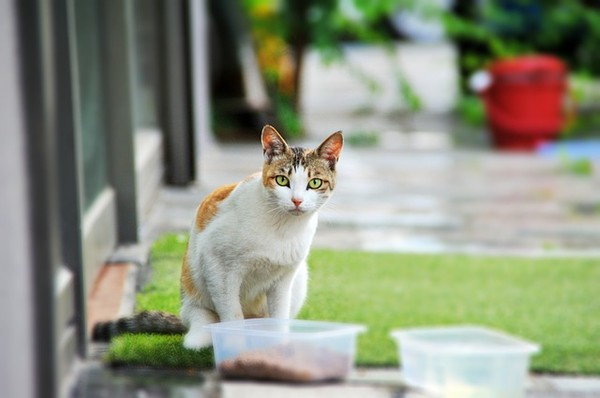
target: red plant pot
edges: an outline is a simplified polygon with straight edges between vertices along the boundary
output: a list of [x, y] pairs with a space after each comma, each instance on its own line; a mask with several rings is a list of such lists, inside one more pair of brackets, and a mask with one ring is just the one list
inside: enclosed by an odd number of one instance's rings
[[495, 147], [504, 150], [512, 150], [529, 151], [533, 150], [543, 143], [555, 139], [565, 124], [564, 105], [564, 100], [567, 87], [567, 69], [563, 62], [554, 57], [540, 55], [521, 57], [494, 62], [487, 70], [491, 78], [491, 84], [481, 92], [486, 108], [488, 123]]

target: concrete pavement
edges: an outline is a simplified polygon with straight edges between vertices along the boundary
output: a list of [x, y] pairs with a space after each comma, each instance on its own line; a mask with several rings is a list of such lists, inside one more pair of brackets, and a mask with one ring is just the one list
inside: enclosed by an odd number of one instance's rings
[[[453, 148], [450, 134], [426, 132], [391, 132], [378, 146], [365, 148], [347, 146], [344, 150], [338, 168], [338, 183], [332, 199], [321, 211], [319, 228], [313, 244], [318, 247], [349, 248], [379, 251], [500, 253], [505, 254], [551, 256], [569, 255], [600, 256], [600, 173], [597, 168], [591, 176], [569, 174], [558, 159], [526, 154], [504, 153], [485, 150], [468, 150]], [[160, 215], [153, 224], [155, 236], [163, 231], [187, 231], [193, 210], [205, 194], [219, 185], [240, 180], [261, 168], [261, 146], [257, 144], [215, 146], [206, 150], [201, 168], [201, 183], [188, 188], [165, 188], [158, 203]], [[303, 145], [318, 145], [318, 140], [310, 137]], [[410, 147], [410, 142], [421, 142], [421, 148]], [[328, 132], [320, 133], [323, 138]]]

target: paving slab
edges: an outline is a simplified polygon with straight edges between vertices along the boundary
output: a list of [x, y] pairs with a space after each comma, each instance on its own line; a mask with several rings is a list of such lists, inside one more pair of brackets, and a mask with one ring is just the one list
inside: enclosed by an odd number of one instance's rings
[[[581, 256], [600, 256], [600, 168], [587, 176], [572, 175], [563, 169], [559, 160], [528, 154], [501, 153], [488, 150], [465, 150], [445, 144], [429, 150], [390, 149], [379, 146], [366, 148], [346, 146], [338, 167], [338, 182], [332, 199], [321, 211], [319, 228], [313, 244], [317, 247], [350, 248], [384, 251], [431, 251], [497, 253], [528, 255]], [[196, 207], [206, 194], [220, 185], [238, 181], [260, 169], [262, 161], [260, 144], [215, 145], [205, 150], [200, 175], [200, 182], [188, 188], [164, 188], [157, 205], [159, 216], [155, 217], [154, 236], [159, 231], [187, 231]], [[319, 141], [310, 135], [301, 145], [317, 145]]]

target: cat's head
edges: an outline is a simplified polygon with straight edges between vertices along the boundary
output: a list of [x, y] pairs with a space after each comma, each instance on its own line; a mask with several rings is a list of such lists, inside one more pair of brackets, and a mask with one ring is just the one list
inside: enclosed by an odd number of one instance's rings
[[290, 147], [273, 126], [266, 125], [262, 131], [262, 141], [264, 160], [262, 173], [263, 181], [270, 203], [279, 211], [294, 215], [298, 215], [314, 213], [328, 200], [334, 189], [336, 181], [336, 165], [343, 146], [343, 136], [339, 131], [332, 134], [322, 142], [318, 148], [312, 149], [306, 149], [298, 147]]

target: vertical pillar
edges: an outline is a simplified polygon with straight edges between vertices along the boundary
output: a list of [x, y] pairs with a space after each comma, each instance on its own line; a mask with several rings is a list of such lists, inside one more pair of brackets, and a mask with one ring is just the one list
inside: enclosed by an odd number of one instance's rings
[[139, 224], [137, 206], [137, 189], [135, 169], [135, 150], [134, 143], [136, 123], [134, 59], [135, 55], [134, 37], [133, 0], [107, 0], [102, 2], [105, 20], [103, 26], [106, 66], [108, 88], [106, 94], [107, 99], [106, 108], [108, 113], [107, 122], [107, 146], [109, 154], [109, 178], [117, 196], [118, 242], [123, 243], [137, 242], [139, 238]]
[[192, 181], [195, 177], [194, 146], [192, 128], [193, 122], [190, 103], [191, 102], [189, 44], [189, 21], [187, 17], [187, 1], [181, 0], [162, 0], [163, 29], [162, 34], [164, 39], [162, 44], [163, 60], [162, 68], [163, 80], [163, 100], [161, 104], [161, 111], [162, 127], [165, 134], [166, 160], [166, 181], [175, 185], [183, 185]]

